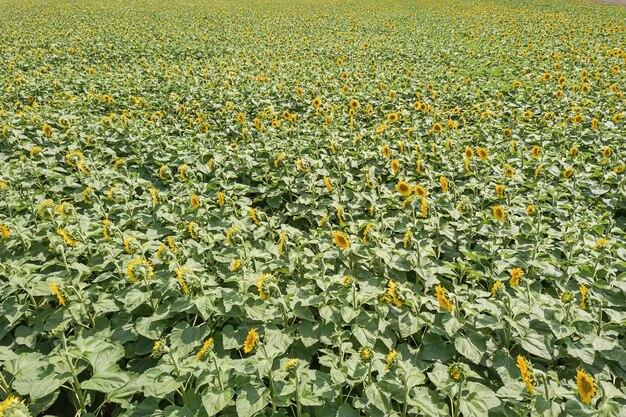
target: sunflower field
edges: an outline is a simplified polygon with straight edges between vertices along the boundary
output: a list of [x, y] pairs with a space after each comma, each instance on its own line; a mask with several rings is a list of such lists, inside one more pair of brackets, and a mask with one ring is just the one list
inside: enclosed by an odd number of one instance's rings
[[57, 416], [201, 417], [216, 416], [442, 416], [578, 416], [621, 417], [626, 409], [626, 8], [571, 0], [238, 0], [170, 1], [0, 0], [0, 417]]

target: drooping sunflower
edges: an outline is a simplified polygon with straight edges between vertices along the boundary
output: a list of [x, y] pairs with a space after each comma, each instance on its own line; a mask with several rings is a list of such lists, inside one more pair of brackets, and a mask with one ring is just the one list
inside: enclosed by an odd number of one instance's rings
[[398, 172], [400, 168], [400, 164], [398, 160], [395, 159], [391, 161], [390, 166], [392, 171], [394, 175]]
[[563, 177], [567, 179], [568, 179], [573, 176], [574, 172], [574, 169], [572, 168], [567, 168], [567, 169], [563, 171]]
[[489, 154], [487, 150], [483, 148], [478, 148], [477, 151], [477, 153], [481, 160], [486, 160], [489, 158]]
[[397, 351], [394, 349], [388, 353], [386, 357], [386, 361], [385, 370], [389, 370], [394, 363], [395, 358], [396, 360], [397, 355]]
[[510, 275], [511, 277], [509, 282], [511, 286], [518, 286], [520, 282], [520, 279], [523, 275], [523, 270], [520, 268], [515, 268], [510, 271]]
[[446, 177], [442, 176], [440, 176], [440, 186], [441, 186], [443, 193], [448, 192], [449, 186], [449, 182]]
[[495, 189], [497, 198], [503, 198], [504, 196], [505, 187], [502, 185], [499, 184], [495, 186]]
[[203, 344], [201, 348], [196, 356], [196, 362], [200, 362], [210, 347], [212, 347], [214, 343], [213, 337], [209, 337]]
[[409, 183], [404, 181], [401, 181], [397, 183], [396, 188], [397, 192], [402, 195], [404, 196], [408, 196], [412, 193], [412, 189]]
[[62, 293], [61, 292], [57, 284], [53, 281], [51, 281], [49, 285], [51, 290], [52, 294], [56, 296], [59, 305], [63, 306], [66, 304], [66, 300]]
[[436, 295], [437, 299], [439, 303], [441, 309], [444, 309], [450, 312], [454, 309], [454, 305], [451, 302], [447, 296], [444, 287], [439, 284], [435, 287]]
[[524, 357], [518, 354], [517, 359], [517, 366], [520, 371], [522, 379], [525, 384], [528, 391], [532, 394], [534, 394], [535, 390], [533, 374], [533, 370], [532, 367]]
[[332, 237], [335, 244], [339, 247], [344, 250], [347, 250], [350, 246], [350, 241], [346, 234], [340, 231], [336, 231], [332, 233]]
[[126, 272], [128, 277], [131, 282], [139, 282], [140, 279], [144, 279], [149, 280], [154, 274], [153, 268], [150, 262], [143, 258], [137, 258], [132, 261], [128, 264]]
[[201, 203], [200, 202], [199, 198], [196, 194], [192, 194], [190, 197], [190, 201], [192, 206], [194, 209], [198, 209], [199, 208]]
[[596, 394], [597, 390], [593, 377], [584, 371], [580, 369], [577, 370], [576, 379], [577, 389], [582, 402], [586, 404], [591, 404], [593, 398]]
[[244, 353], [250, 353], [254, 348], [259, 338], [257, 331], [253, 328], [254, 329], [250, 329], [247, 335], [245, 340], [243, 349]]

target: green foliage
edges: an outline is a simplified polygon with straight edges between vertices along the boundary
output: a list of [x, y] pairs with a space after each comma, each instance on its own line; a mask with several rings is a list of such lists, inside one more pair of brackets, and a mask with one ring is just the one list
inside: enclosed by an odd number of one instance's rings
[[0, 352], [0, 417], [33, 415], [166, 417], [249, 416], [621, 416], [626, 405], [626, 310], [626, 174], [624, 170], [625, 8], [562, 1], [345, 1], [135, 2], [0, 0]]

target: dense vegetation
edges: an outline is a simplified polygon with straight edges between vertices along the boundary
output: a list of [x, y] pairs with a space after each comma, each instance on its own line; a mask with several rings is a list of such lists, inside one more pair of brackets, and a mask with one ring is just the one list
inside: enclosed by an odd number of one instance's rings
[[573, 1], [298, 0], [137, 2], [0, 0], [0, 417], [56, 415], [203, 417], [213, 416], [620, 416], [626, 407], [626, 203], [625, 171], [626, 9]]

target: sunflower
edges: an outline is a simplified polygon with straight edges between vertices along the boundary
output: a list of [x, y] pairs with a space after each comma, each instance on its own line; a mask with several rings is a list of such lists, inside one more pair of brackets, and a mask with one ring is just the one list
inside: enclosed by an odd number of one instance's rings
[[190, 290], [184, 276], [187, 271], [191, 269], [190, 267], [183, 267], [176, 270], [177, 281], [178, 280], [181, 287], [181, 289], [184, 294], [188, 294]]
[[399, 161], [394, 159], [394, 160], [391, 161], [390, 166], [392, 171], [394, 175], [397, 174], [398, 170], [400, 169], [400, 165]]
[[593, 398], [596, 394], [597, 388], [593, 379], [592, 376], [578, 368], [576, 376], [576, 383], [578, 392], [580, 396], [582, 402], [586, 404], [591, 404]]
[[315, 97], [312, 101], [312, 105], [316, 108], [319, 108], [321, 105], [321, 99], [319, 97]]
[[578, 155], [579, 150], [577, 146], [572, 146], [569, 151], [569, 155], [574, 158]]
[[395, 359], [396, 359], [397, 353], [398, 352], [394, 349], [388, 353], [386, 357], [386, 361], [385, 370], [389, 370], [393, 364]]
[[196, 194], [192, 194], [190, 197], [190, 201], [192, 206], [194, 209], [198, 209], [199, 208], [201, 204], [199, 198]]
[[505, 217], [505, 212], [502, 206], [498, 205], [493, 207], [493, 212], [494, 216], [498, 221], [503, 222]]
[[336, 231], [332, 233], [332, 237], [335, 244], [339, 247], [344, 250], [347, 250], [350, 246], [350, 241], [346, 234], [343, 234], [345, 233], [338, 231]]
[[572, 168], [567, 168], [567, 169], [563, 171], [563, 174], [564, 178], [568, 179], [569, 178], [574, 174], [574, 169]]
[[213, 346], [214, 342], [213, 337], [209, 337], [203, 344], [201, 348], [196, 356], [196, 362], [200, 362], [205, 354], [208, 350], [209, 348]]
[[382, 154], [387, 158], [390, 158], [391, 156], [391, 150], [389, 146], [388, 145], [384, 145], [381, 149]]
[[605, 147], [602, 151], [602, 155], [607, 158], [611, 156], [612, 152], [611, 148], [609, 147]]
[[288, 360], [285, 364], [285, 370], [289, 370], [294, 367], [299, 363], [299, 359], [296, 358]]
[[249, 210], [249, 214], [251, 218], [256, 225], [260, 225], [260, 221], [257, 216], [255, 209], [251, 207]]
[[622, 164], [618, 166], [614, 169], [614, 171], [616, 174], [620, 174], [626, 170], [626, 165]]
[[390, 113], [387, 117], [388, 120], [393, 123], [397, 122], [399, 118], [398, 114], [394, 112], [395, 113]]
[[512, 134], [512, 130], [510, 128], [507, 128], [503, 129], [503, 136], [506, 137], [510, 137]]
[[436, 122], [432, 127], [432, 131], [435, 133], [441, 133], [443, 129], [442, 125], [440, 123]]
[[421, 207], [421, 213], [423, 218], [426, 218], [428, 214], [428, 203], [426, 199], [427, 198], [422, 198]]
[[48, 216], [52, 217], [56, 214], [57, 210], [57, 208], [53, 201], [49, 200], [44, 200], [38, 207], [37, 212], [38, 216], [43, 217]]
[[427, 191], [424, 187], [418, 184], [416, 186], [415, 184], [414, 190], [415, 194], [422, 198], [424, 198], [426, 197], [428, 192]]
[[489, 158], [489, 154], [487, 150], [483, 148], [478, 148], [477, 151], [477, 153], [481, 160], [486, 160]]
[[464, 155], [467, 160], [469, 160], [473, 158], [474, 156], [474, 152], [472, 148], [467, 147], [464, 152]]
[[504, 168], [504, 172], [507, 177], [511, 177], [515, 174], [515, 170], [513, 168], [510, 164], [506, 164]]
[[617, 113], [612, 116], [612, 121], [615, 123], [620, 123], [623, 119], [624, 116], [623, 113]]
[[510, 271], [510, 273], [511, 277], [509, 282], [512, 287], [514, 286], [518, 286], [520, 281], [520, 279], [523, 275], [523, 270], [520, 268], [514, 268], [514, 269]]
[[495, 186], [495, 189], [497, 198], [503, 198], [504, 194], [505, 188], [503, 185], [499, 185], [499, 184]]
[[557, 90], [555, 93], [555, 97], [558, 99], [560, 99], [563, 95], [563, 91], [561, 90]]
[[67, 303], [65, 298], [59, 289], [57, 284], [53, 281], [51, 281], [49, 285], [51, 290], [52, 294], [56, 296], [59, 305], [63, 306]]
[[270, 294], [269, 293], [265, 291], [265, 281], [273, 276], [270, 274], [263, 274], [257, 279], [256, 284], [256, 286], [258, 291], [259, 297], [263, 300], [264, 300], [268, 299]]
[[128, 264], [126, 271], [128, 277], [131, 282], [139, 282], [141, 278], [147, 280], [151, 279], [154, 274], [153, 268], [149, 261], [143, 258], [136, 258]]
[[9, 228], [6, 225], [0, 224], [0, 239], [2, 239], [2, 240], [10, 238], [11, 234], [11, 232]]
[[529, 216], [531, 216], [535, 214], [536, 212], [536, 207], [533, 205], [528, 205], [526, 209], [526, 214]]
[[359, 100], [353, 99], [349, 101], [349, 107], [352, 109], [357, 110], [360, 106]]
[[404, 196], [408, 196], [411, 194], [412, 190], [410, 184], [404, 181], [401, 181], [397, 183], [396, 188], [397, 192], [402, 195]]
[[252, 329], [250, 329], [247, 335], [245, 340], [243, 349], [244, 353], [250, 353], [254, 348], [258, 340], [259, 340], [259, 336], [255, 328]]
[[77, 241], [72, 238], [64, 229], [60, 228], [59, 227], [56, 231], [56, 232], [68, 246], [72, 247], [76, 247], [77, 245]]
[[329, 178], [325, 176], [324, 178], [324, 182], [326, 187], [329, 192], [332, 192], [333, 188], [333, 187], [331, 183]]
[[584, 117], [583, 116], [582, 114], [577, 114], [571, 118], [572, 123], [577, 124], [582, 122]]
[[491, 293], [493, 298], [494, 297], [497, 295], [498, 288], [499, 289], [502, 284], [503, 283], [499, 280], [496, 280], [492, 286]]
[[581, 294], [580, 308], [583, 310], [587, 310], [587, 306], [586, 302], [588, 298], [588, 288], [583, 284], [579, 285], [579, 290]]
[[437, 299], [439, 303], [441, 309], [444, 309], [450, 312], [454, 309], [454, 306], [450, 301], [447, 296], [444, 287], [439, 284], [435, 287], [436, 295]]
[[53, 129], [50, 125], [46, 124], [42, 127], [43, 136], [44, 135], [45, 137], [49, 137], [52, 135]]
[[440, 176], [440, 184], [443, 192], [448, 192], [449, 186], [449, 182], [446, 177], [442, 176]]
[[517, 367], [520, 369], [521, 377], [526, 386], [527, 390], [532, 394], [534, 394], [535, 390], [533, 375], [533, 371], [532, 367], [524, 357], [518, 354], [517, 359]]
[[372, 357], [372, 350], [366, 347], [362, 347], [359, 352], [359, 356], [362, 362], [368, 362], [370, 361]]
[[541, 153], [541, 148], [538, 146], [536, 145], [532, 147], [531, 152], [532, 157], [537, 158], [539, 157]]

